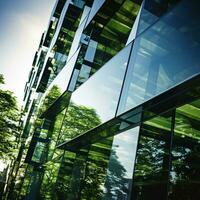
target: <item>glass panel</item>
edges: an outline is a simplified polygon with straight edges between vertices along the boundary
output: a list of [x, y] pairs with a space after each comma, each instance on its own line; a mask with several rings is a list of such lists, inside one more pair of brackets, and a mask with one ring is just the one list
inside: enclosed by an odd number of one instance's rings
[[96, 113], [92, 108], [84, 106], [79, 106], [75, 104], [71, 103], [67, 110], [65, 117], [63, 121], [61, 130], [58, 142], [58, 144], [65, 142], [89, 130], [95, 126], [99, 125], [100, 124], [100, 120]]
[[90, 12], [87, 22], [86, 27], [88, 25], [97, 12], [101, 7], [105, 1], [106, 0], [100, 0], [102, 1], [96, 0], [94, 0], [93, 5]]
[[109, 137], [109, 138], [104, 139], [98, 143], [92, 144], [89, 151], [84, 174], [85, 175], [83, 181], [82, 179], [81, 192], [81, 200], [96, 199], [102, 199], [103, 191], [103, 185], [105, 181], [106, 171], [109, 160], [112, 145], [113, 137]]
[[121, 100], [118, 115], [142, 103], [176, 85], [200, 73], [199, 54], [200, 56], [200, 41], [198, 36], [200, 35], [199, 22], [200, 15], [199, 8], [199, 2], [187, 1], [183, 1], [166, 15], [160, 19], [157, 23], [147, 30], [135, 40], [134, 47], [132, 52]]
[[94, 75], [73, 93], [71, 99], [66, 116], [64, 120], [59, 140], [59, 143], [61, 143], [71, 139], [87, 131], [108, 120], [115, 116], [115, 114], [119, 97], [123, 80], [126, 67], [131, 47], [131, 44], [124, 49], [115, 57], [110, 61], [103, 67]]
[[63, 156], [61, 161], [60, 164], [59, 172], [58, 173], [55, 187], [53, 191], [55, 191], [53, 195], [52, 194], [53, 198], [51, 199], [66, 199], [67, 196], [70, 191], [70, 189], [71, 175], [75, 159], [76, 154], [75, 153], [66, 151]]
[[140, 17], [141, 15], [141, 10], [143, 7], [143, 3], [142, 3], [137, 15], [132, 28], [127, 41], [126, 44], [127, 45], [128, 44], [135, 39], [138, 29]]
[[153, 24], [163, 15], [167, 12], [167, 10], [171, 9], [179, 0], [151, 0], [149, 1], [143, 1], [144, 3], [143, 7], [141, 11], [141, 15], [139, 20], [139, 24], [137, 32], [137, 34], [139, 34], [146, 30], [147, 28]]
[[167, 193], [167, 189], [169, 170], [169, 154], [171, 139], [171, 113], [167, 113], [167, 114], [160, 116], [154, 118], [142, 124], [140, 132], [140, 137], [138, 145], [134, 175], [133, 194], [133, 199], [140, 200], [138, 199], [147, 200], [162, 200], [166, 199]]
[[130, 44], [104, 66], [94, 75], [80, 87], [72, 94], [71, 103], [73, 105], [82, 106], [93, 109], [96, 114], [98, 115], [101, 122], [105, 122], [115, 116], [116, 109], [123, 80], [126, 67], [130, 51], [131, 45]]
[[79, 73], [78, 81], [82, 83], [83, 83], [89, 78], [91, 70], [91, 67], [88, 66], [83, 64]]
[[[74, 54], [74, 55], [68, 62], [66, 65], [61, 71], [50, 85], [45, 93], [42, 98], [40, 105], [39, 104], [40, 109], [42, 110], [41, 113], [45, 111], [57, 98], [61, 96], [62, 93], [66, 91], [69, 83], [76, 60], [80, 49]], [[47, 101], [47, 98], [48, 100], [50, 96], [51, 101]], [[45, 108], [42, 108], [40, 107], [44, 107]], [[52, 100], [53, 98], [53, 102]], [[45, 103], [45, 106], [44, 105]]]
[[[24, 163], [24, 165], [20, 167], [18, 172], [18, 176], [16, 176], [15, 187], [16, 189], [17, 187], [17, 190], [15, 194], [16, 195], [18, 192], [18, 198], [21, 199], [19, 198], [23, 199], [27, 193], [29, 185], [30, 185], [30, 179], [32, 172], [32, 168], [29, 164], [29, 166], [26, 166]], [[15, 196], [12, 197], [11, 195], [12, 200], [13, 199], [17, 196], [13, 197]], [[22, 175], [21, 170], [23, 170], [23, 174]], [[20, 175], [19, 179], [18, 181], [18, 177]]]
[[[62, 158], [64, 151], [59, 149], [57, 149], [55, 154], [57, 155], [51, 160], [46, 163], [45, 163], [43, 167], [44, 167], [43, 174], [41, 177], [40, 190], [40, 198], [43, 199], [55, 199], [53, 198], [57, 191], [57, 180], [59, 176], [60, 168], [61, 170], [61, 165], [63, 164], [62, 160], [63, 160]], [[55, 192], [52, 192], [53, 191]]]
[[46, 144], [46, 143], [41, 142], [37, 142], [34, 152], [32, 157], [32, 161], [39, 163], [42, 162], [42, 156], [44, 152]]
[[176, 110], [176, 119], [174, 135], [173, 141], [172, 160], [172, 170], [170, 174], [170, 181], [171, 183], [169, 195], [171, 200], [198, 200], [200, 196], [200, 189], [199, 191], [200, 185], [200, 100], [195, 101], [190, 104], [187, 104], [181, 107]]
[[66, 110], [64, 110], [58, 114], [55, 118], [51, 125], [51, 129], [50, 129], [48, 134], [49, 142], [47, 148], [47, 156], [46, 156], [48, 161], [52, 159], [56, 151], [56, 146], [57, 142], [60, 132], [62, 124], [65, 114]]
[[104, 187], [104, 193], [103, 200], [120, 199], [126, 200], [130, 199], [131, 189], [132, 178], [136, 152], [139, 131], [139, 127], [138, 127], [131, 129], [122, 133], [118, 135], [114, 136], [112, 147], [111, 154], [108, 167], [106, 179]]
[[80, 23], [81, 24], [89, 14], [91, 9], [91, 8], [85, 5], [84, 8], [81, 18]]
[[80, 24], [78, 28], [74, 37], [72, 45], [69, 53], [68, 60], [71, 58], [78, 48], [79, 46], [79, 44], [83, 30], [87, 19], [87, 15], [81, 24]]
[[[95, 73], [99, 69], [122, 49], [123, 49], [126, 43], [134, 22], [138, 13], [140, 6], [140, 2], [136, 2], [129, 0], [121, 1], [106, 1], [102, 8], [96, 15], [94, 20], [83, 32], [90, 37], [90, 43], [88, 47], [89, 48], [86, 53], [85, 60], [92, 62], [90, 66], [92, 67], [92, 73]], [[112, 7], [114, 9], [108, 9]]]
[[90, 40], [89, 44], [88, 45], [87, 52], [86, 50], [85, 58], [84, 59], [90, 62], [93, 62], [96, 50], [98, 43], [96, 41]]
[[85, 174], [84, 172], [87, 160], [88, 154], [88, 148], [83, 149], [79, 150], [76, 154], [75, 160], [73, 165], [73, 169], [71, 171], [71, 177], [69, 189], [67, 193], [67, 199], [81, 199], [80, 197], [81, 187], [82, 189], [81, 184], [83, 181]]

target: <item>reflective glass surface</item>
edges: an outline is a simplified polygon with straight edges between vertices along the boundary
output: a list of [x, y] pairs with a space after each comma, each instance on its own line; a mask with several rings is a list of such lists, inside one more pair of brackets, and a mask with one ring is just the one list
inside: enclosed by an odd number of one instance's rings
[[[146, 29], [154, 23], [160, 18], [154, 14], [155, 13], [150, 10], [149, 9], [150, 5], [147, 4], [151, 4], [154, 1], [143, 1], [143, 5], [141, 10], [140, 17], [137, 30], [137, 35], [144, 31]], [[151, 2], [151, 3], [147, 3], [150, 2]]]
[[102, 199], [103, 193], [103, 187], [105, 180], [107, 169], [107, 167], [111, 151], [113, 137], [109, 137], [93, 144], [92, 144], [88, 153], [87, 160], [84, 162], [86, 163], [83, 180], [82, 179], [81, 192], [81, 196], [79, 199], [83, 200], [94, 199]]
[[58, 160], [50, 161], [47, 163], [46, 164], [44, 173], [42, 179], [40, 189], [40, 198], [47, 199], [51, 199], [52, 195], [52, 190], [54, 190], [56, 183], [57, 178], [60, 166], [60, 164], [61, 160], [59, 158]]
[[68, 59], [69, 60], [73, 55], [76, 51], [78, 49], [82, 33], [87, 19], [87, 15], [83, 20], [81, 24], [79, 26], [75, 34], [72, 44], [69, 54]]
[[[41, 108], [45, 103], [49, 96], [50, 97], [55, 99], [52, 101], [55, 101], [62, 93], [66, 91], [70, 80], [70, 78], [72, 74], [75, 63], [79, 52], [79, 50], [77, 50], [77, 51], [73, 56], [67, 63], [65, 66], [56, 77], [52, 83], [50, 85], [43, 96], [41, 101], [40, 106]], [[47, 102], [44, 109], [42, 109], [43, 112], [54, 102], [50, 101], [49, 103]]]
[[58, 22], [56, 30], [53, 38], [52, 39], [51, 43], [50, 44], [50, 48], [48, 49], [52, 49], [56, 41], [62, 26], [63, 21], [65, 17], [67, 10], [69, 6], [69, 3], [71, 2], [67, 1], [66, 1], [63, 8], [60, 16]]
[[56, 183], [53, 191], [55, 192], [52, 195], [52, 199], [66, 199], [67, 196], [70, 191], [70, 189], [71, 175], [75, 159], [76, 155], [75, 153], [71, 152], [65, 151], [60, 162], [60, 166], [57, 177], [56, 178]]
[[106, 0], [100, 0], [102, 1], [96, 0], [94, 0], [93, 5], [90, 12], [87, 22], [86, 27], [88, 25], [97, 12], [101, 7], [105, 1]]
[[65, 197], [68, 199], [83, 199], [80, 197], [81, 193], [81, 189], [85, 186], [81, 186], [82, 183], [85, 175], [84, 171], [86, 166], [86, 163], [88, 155], [88, 149], [86, 148], [84, 149], [82, 149], [77, 152], [76, 155], [75, 160], [74, 158], [73, 168], [71, 171], [71, 175], [70, 179], [68, 192], [67, 192]]
[[[92, 63], [91, 68], [92, 66], [92, 73], [94, 73], [113, 57], [122, 49], [123, 49], [126, 43], [137, 15], [140, 8], [140, 2], [137, 2], [129, 0], [121, 1], [106, 1], [102, 8], [96, 15], [94, 19], [90, 24], [85, 30], [84, 33], [90, 37], [90, 42], [84, 59]], [[108, 9], [112, 7], [114, 9]]]
[[139, 132], [139, 127], [138, 127], [131, 129], [122, 133], [118, 135], [114, 136], [111, 153], [108, 166], [105, 184], [103, 190], [104, 191], [103, 200], [120, 199], [126, 200], [130, 199], [133, 173], [137, 144]]
[[148, 28], [153, 24], [169, 10], [173, 8], [172, 7], [176, 5], [179, 0], [145, 0], [147, 1], [143, 1], [143, 6], [142, 8], [137, 31], [137, 34], [139, 34], [146, 30]]
[[179, 4], [166, 15], [161, 18], [155, 25], [148, 29], [135, 40], [134, 47], [132, 52], [127, 74], [118, 112], [118, 114], [122, 113], [138, 105], [176, 85], [200, 73], [200, 65], [199, 61], [200, 49], [200, 42], [199, 37], [200, 33], [199, 24], [199, 19], [200, 15], [199, 10], [200, 2], [187, 1], [183, 1]]
[[172, 116], [171, 118], [172, 113], [171, 112], [161, 116], [159, 116], [147, 121], [141, 126], [140, 133], [140, 138], [138, 143], [138, 147], [136, 159], [136, 163], [134, 172], [133, 183], [133, 199], [138, 200], [142, 199], [143, 200], [162, 200], [166, 199], [167, 195], [167, 191], [169, 170], [169, 153], [171, 137], [171, 124]]
[[170, 175], [170, 181], [169, 200], [198, 200], [200, 196], [200, 189], [199, 191], [200, 185], [200, 99], [189, 104], [184, 105], [176, 110], [175, 125], [174, 135], [173, 139], [172, 158], [172, 167]]
[[71, 102], [69, 107], [68, 108], [62, 123], [62, 125], [60, 133], [58, 140], [58, 144], [65, 142], [83, 133], [100, 124], [100, 120], [94, 109], [84, 106], [77, 105]]
[[39, 163], [42, 162], [42, 155], [45, 149], [46, 143], [41, 142], [37, 142], [34, 152], [32, 157], [32, 161]]
[[52, 122], [51, 127], [48, 133], [49, 142], [47, 148], [48, 149], [47, 153], [46, 158], [48, 161], [52, 159], [52, 158], [57, 155], [53, 155], [57, 152], [55, 151], [56, 147], [57, 141], [59, 137], [61, 126], [65, 115], [66, 109], [64, 110], [58, 114]]
[[81, 18], [80, 23], [81, 24], [89, 14], [91, 8], [85, 5], [83, 11]]
[[115, 116], [116, 109], [123, 80], [129, 54], [130, 52], [131, 44], [125, 48], [117, 55], [107, 63], [95, 74], [87, 81], [82, 85], [72, 94], [71, 103], [72, 103], [78, 106], [83, 106], [87, 108], [90, 108], [94, 110], [98, 116], [101, 122], [105, 122]]
[[142, 3], [140, 8], [136, 16], [136, 19], [135, 20], [132, 28], [127, 41], [126, 44], [127, 45], [128, 44], [135, 39], [138, 29], [140, 17], [141, 15], [141, 11], [143, 7], [143, 3]]

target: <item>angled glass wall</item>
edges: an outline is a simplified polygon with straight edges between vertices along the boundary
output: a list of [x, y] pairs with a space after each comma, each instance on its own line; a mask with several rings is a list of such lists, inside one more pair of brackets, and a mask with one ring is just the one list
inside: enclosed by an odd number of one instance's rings
[[[123, 80], [131, 48], [132, 43], [125, 48], [120, 52], [112, 59], [102, 68], [86, 82], [72, 94], [66, 118], [64, 121], [60, 138], [60, 142], [71, 139], [76, 136], [114, 117], [116, 111]], [[74, 121], [79, 127], [78, 129], [68, 122], [73, 116]], [[65, 126], [66, 127], [68, 131], [65, 130]]]
[[76, 67], [78, 71], [77, 79], [76, 88], [80, 86], [83, 83], [93, 74], [98, 70], [108, 61], [120, 51], [124, 47], [126, 43], [132, 27], [134, 23], [140, 7], [140, 1], [133, 1], [128, 0], [124, 1], [105, 1], [105, 3], [101, 2], [94, 2], [93, 6], [90, 13], [87, 21], [89, 21], [92, 13], [96, 5], [103, 4], [94, 17], [86, 27], [83, 32], [82, 37], [80, 42], [82, 46], [81, 50], [80, 55], [81, 62]]
[[141, 33], [147, 29], [162, 17], [162, 15], [163, 15], [174, 7], [179, 1], [180, 0], [164, 0], [166, 1], [158, 0], [145, 0], [147, 1], [143, 1], [143, 3], [142, 10], [141, 10], [139, 22], [137, 30], [137, 35], [141, 34]]
[[167, 198], [168, 184], [169, 169], [170, 153], [171, 135], [172, 129], [172, 112], [170, 112], [154, 118], [143, 123], [140, 130], [140, 138], [138, 144], [137, 154], [135, 167], [133, 181], [133, 199], [140, 199], [147, 200], [152, 199], [159, 200], [163, 200]]
[[131, 44], [130, 44], [116, 55], [116, 56], [107, 63], [93, 76], [78, 89], [73, 93], [71, 100], [74, 103], [78, 105], [83, 105], [87, 107], [93, 108], [99, 117], [102, 122], [104, 122], [112, 118], [115, 114], [119, 96], [127, 64], [131, 48]]
[[119, 134], [113, 137], [112, 149], [111, 152], [108, 166], [107, 167], [107, 171], [105, 181], [103, 188], [103, 200], [120, 199], [128, 200], [131, 196], [133, 172], [134, 170], [135, 157], [136, 155], [137, 145], [139, 133], [139, 126]]
[[199, 74], [200, 70], [199, 58], [200, 50], [199, 36], [200, 32], [198, 28], [199, 24], [198, 20], [200, 16], [199, 11], [199, 2], [187, 1], [182, 1], [164, 16], [155, 24], [143, 33], [135, 40], [128, 69], [118, 112], [120, 114], [140, 104], [186, 80], [191, 78], [194, 76]]
[[200, 100], [197, 100], [189, 104], [184, 105], [176, 110], [175, 123], [172, 150], [172, 165], [170, 175], [170, 179], [169, 200], [179, 200], [184, 199], [188, 200], [190, 199], [194, 200], [198, 200], [200, 195], [200, 190], [199, 192], [200, 184]]
[[[79, 53], [80, 48], [79, 50], [77, 50], [70, 60], [69, 60], [65, 66], [61, 71], [50, 85], [44, 94], [40, 102], [40, 104], [39, 106], [41, 110], [41, 114], [47, 110], [57, 99], [58, 98], [66, 91], [68, 87], [70, 82], [70, 78], [71, 78], [75, 63]], [[48, 100], [50, 96], [51, 100], [52, 101], [47, 101], [47, 98]], [[44, 105], [46, 106], [43, 106]]]

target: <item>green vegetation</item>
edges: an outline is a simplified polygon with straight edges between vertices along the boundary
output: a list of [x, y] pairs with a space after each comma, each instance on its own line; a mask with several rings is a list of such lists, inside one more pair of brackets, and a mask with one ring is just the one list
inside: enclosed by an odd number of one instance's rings
[[[20, 132], [19, 127], [19, 111], [18, 111], [16, 98], [14, 97], [13, 93], [7, 90], [4, 90], [0, 88], [0, 142], [0, 159], [4, 161], [7, 161], [11, 159], [15, 156], [16, 148], [15, 150], [18, 141]], [[1, 87], [4, 83], [4, 79], [2, 74], [0, 74], [0, 85]]]

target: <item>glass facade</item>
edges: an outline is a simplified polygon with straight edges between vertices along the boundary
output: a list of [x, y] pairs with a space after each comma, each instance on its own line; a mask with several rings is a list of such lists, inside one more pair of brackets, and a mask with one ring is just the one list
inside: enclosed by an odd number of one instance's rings
[[[128, 70], [125, 82], [118, 112], [120, 114], [140, 104], [186, 80], [198, 74], [200, 70], [200, 66], [198, 60], [198, 56], [200, 52], [199, 39], [196, 35], [199, 35], [199, 31], [197, 28], [199, 13], [195, 3], [193, 4], [190, 2], [184, 1], [179, 4], [166, 15], [161, 18], [160, 20], [148, 29], [135, 40], [133, 49], [131, 55], [131, 59], [129, 63]], [[191, 9], [186, 11], [186, 7], [191, 7]], [[173, 22], [175, 18], [177, 22]], [[185, 13], [183, 17], [182, 13]]]
[[136, 127], [113, 137], [112, 149], [109, 160], [109, 164], [108, 164], [106, 177], [103, 189], [103, 198], [101, 198], [105, 200], [114, 199], [130, 199], [131, 195], [131, 189], [132, 183], [131, 185], [133, 175], [135, 158], [136, 154], [138, 137], [139, 131], [139, 127]]
[[200, 109], [200, 101], [198, 100], [188, 104], [184, 105], [176, 110], [174, 136], [172, 148], [172, 165], [170, 173], [170, 189], [169, 191], [170, 195], [170, 199], [198, 199], [200, 195], [199, 189], [200, 185], [200, 159], [199, 155], [200, 149], [200, 120], [199, 116], [200, 112], [199, 107]]
[[99, 117], [100, 121], [102, 123], [114, 117], [116, 111], [117, 105], [124, 76], [131, 48], [131, 44], [125, 48], [121, 51], [113, 58], [101, 69], [95, 74], [84, 84], [79, 88], [72, 94], [71, 102], [79, 106], [84, 106], [93, 109]]
[[[45, 91], [35, 91], [26, 83], [25, 99], [32, 99], [34, 93], [38, 94], [30, 113], [29, 104], [25, 106], [25, 110], [31, 117], [31, 123], [25, 125], [31, 127], [24, 138], [19, 166], [15, 171], [16, 183], [10, 191], [10, 196], [18, 199], [35, 200], [39, 199], [76, 200], [199, 200], [200, 196], [200, 73], [199, 57], [200, 53], [200, 2], [193, 0], [167, 0], [123, 1], [119, 0], [91, 1], [67, 1], [59, 0], [58, 4], [60, 13], [49, 45], [55, 50], [56, 54], [51, 57], [50, 62], [56, 57], [57, 61], [62, 61], [63, 69], [51, 80], [47, 78], [50, 84]], [[35, 60], [33, 65], [40, 66], [39, 72], [32, 69], [29, 79], [35, 85], [39, 84], [39, 76], [46, 66], [47, 57], [52, 49], [48, 49], [47, 53]], [[66, 51], [58, 52], [58, 44], [66, 46]], [[66, 52], [70, 55], [62, 60]], [[64, 29], [70, 28], [69, 32]]]
[[171, 131], [172, 133], [171, 127], [172, 113], [171, 112], [163, 114], [162, 116], [156, 117], [143, 123], [140, 130], [140, 138], [137, 153], [134, 175], [133, 193], [134, 199], [166, 199], [167, 195], [168, 180], [169, 172], [170, 149], [171, 139]]

